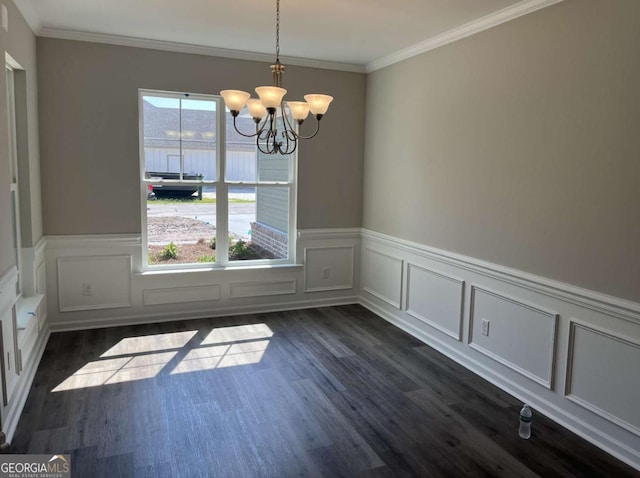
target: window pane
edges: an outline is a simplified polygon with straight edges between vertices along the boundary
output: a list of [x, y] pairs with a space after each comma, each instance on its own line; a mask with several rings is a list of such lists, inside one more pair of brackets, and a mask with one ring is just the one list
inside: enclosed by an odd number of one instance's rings
[[229, 261], [260, 259], [284, 259], [288, 258], [289, 216], [289, 187], [255, 187], [253, 188], [229, 188], [229, 230], [230, 236]]
[[[227, 181], [236, 181], [255, 182], [257, 179], [257, 166], [256, 145], [255, 138], [248, 138], [244, 137], [236, 131], [233, 125], [233, 118], [228, 110], [226, 110], [226, 172], [225, 177]], [[245, 134], [251, 134], [255, 132], [255, 124], [252, 118], [249, 117], [245, 109], [236, 119], [236, 123], [240, 131]]]
[[181, 150], [180, 131], [180, 99], [149, 96], [144, 95], [143, 101], [144, 143], [145, 169], [146, 177], [153, 177], [169, 179], [165, 173], [173, 173], [173, 179], [179, 179]]
[[216, 180], [217, 176], [216, 167], [216, 102], [209, 100], [183, 99], [181, 123], [182, 127], [182, 152], [184, 159], [183, 178], [189, 180], [195, 179]]
[[216, 253], [215, 249], [216, 219], [216, 191], [214, 187], [204, 186], [202, 190], [202, 200], [195, 196], [187, 198], [153, 198], [153, 193], [149, 191], [147, 202], [147, 237], [149, 265], [156, 265], [202, 263], [210, 263], [215, 262]]
[[290, 177], [290, 167], [291, 155], [267, 154], [258, 151], [258, 181], [271, 181], [288, 182]]

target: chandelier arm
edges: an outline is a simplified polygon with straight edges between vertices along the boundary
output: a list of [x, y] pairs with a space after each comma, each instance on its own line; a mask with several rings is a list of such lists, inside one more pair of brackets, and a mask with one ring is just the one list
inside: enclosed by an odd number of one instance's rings
[[318, 134], [320, 127], [320, 122], [316, 117], [316, 129], [314, 133], [308, 136], [302, 136], [298, 134], [296, 134], [297, 138], [300, 139], [304, 139], [304, 140], [313, 138]]
[[282, 149], [282, 144], [281, 142], [279, 148], [279, 153], [284, 156], [292, 154], [296, 149], [298, 144], [296, 132], [291, 129], [287, 129], [286, 125], [284, 125], [284, 131], [281, 133], [286, 142], [286, 147]]
[[261, 147], [259, 139], [256, 139], [256, 145], [259, 151], [264, 154], [273, 154], [266, 150], [265, 150]]
[[250, 138], [258, 136], [262, 131], [263, 130], [257, 131], [255, 132], [257, 133], [251, 134], [246, 134], [239, 130], [237, 126], [236, 120], [237, 116], [233, 116], [233, 122], [234, 128], [238, 134], [239, 134], [245, 137]]
[[283, 134], [291, 134], [290, 139], [296, 142], [299, 137], [291, 123], [285, 109], [283, 100], [280, 107], [283, 118], [283, 124], [284, 130]]
[[290, 136], [290, 132], [284, 125], [284, 131], [283, 129], [282, 136], [284, 137], [286, 146], [283, 151], [282, 147], [280, 147], [280, 154], [283, 155], [289, 154], [290, 143], [296, 143], [295, 138], [292, 139]]
[[293, 153], [297, 149], [298, 143], [297, 141], [292, 141], [293, 146], [292, 149], [289, 150], [289, 145], [287, 145], [287, 150], [285, 151], [281, 151], [281, 154], [284, 155], [289, 155]]
[[[272, 122], [269, 129], [262, 128], [264, 129], [260, 133], [256, 139], [256, 144], [258, 148], [262, 153], [267, 154], [274, 154], [278, 150], [276, 138], [276, 132], [272, 128], [273, 124]], [[266, 149], [261, 146], [260, 141], [264, 142]]]

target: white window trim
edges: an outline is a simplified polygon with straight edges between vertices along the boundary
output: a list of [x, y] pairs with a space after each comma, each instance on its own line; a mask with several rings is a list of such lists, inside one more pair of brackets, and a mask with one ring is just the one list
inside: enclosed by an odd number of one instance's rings
[[21, 235], [19, 194], [18, 173], [17, 131], [15, 104], [15, 92], [14, 69], [20, 69], [19, 65], [5, 51], [5, 75], [7, 83], [6, 87], [9, 139], [8, 146], [8, 150], [10, 162], [10, 179], [9, 190], [14, 199], [12, 202], [12, 213], [16, 219], [13, 225], [16, 244], [16, 264], [17, 272], [16, 293], [18, 301], [21, 298], [23, 289], [22, 258], [22, 240]]
[[[162, 272], [194, 270], [217, 270], [265, 267], [291, 266], [296, 264], [297, 208], [297, 173], [298, 151], [294, 152], [289, 163], [289, 182], [270, 181], [226, 181], [226, 114], [219, 114], [226, 110], [221, 96], [146, 89], [138, 89], [140, 184], [142, 243], [142, 265], [141, 270], [145, 273], [157, 271]], [[179, 99], [188, 95], [188, 99], [198, 99], [216, 102], [216, 180], [177, 180], [151, 181], [145, 177], [146, 164], [144, 148], [144, 110], [143, 97], [148, 95]], [[148, 253], [147, 210], [147, 192], [149, 184], [179, 183], [216, 186], [216, 245], [216, 263], [158, 264], [150, 265]], [[285, 187], [289, 188], [288, 249], [288, 257], [284, 259], [268, 259], [229, 261], [228, 256], [229, 245], [228, 220], [228, 190], [230, 185], [252, 187]]]

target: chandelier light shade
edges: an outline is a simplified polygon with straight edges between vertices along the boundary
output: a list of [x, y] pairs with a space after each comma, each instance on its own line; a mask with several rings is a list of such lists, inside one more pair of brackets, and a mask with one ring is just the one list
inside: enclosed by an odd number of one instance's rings
[[[279, 56], [280, 52], [279, 40], [280, 20], [280, 0], [276, 0], [276, 61], [271, 67], [273, 79], [273, 86], [260, 86], [255, 88], [258, 98], [251, 98], [250, 93], [238, 90], [222, 90], [220, 93], [232, 115], [235, 130], [242, 136], [256, 138], [256, 146], [263, 154], [274, 154], [287, 155], [293, 153], [297, 149], [299, 139], [309, 139], [314, 137], [318, 134], [320, 121], [327, 111], [333, 97], [325, 94], [308, 94], [304, 96], [305, 101], [284, 101], [287, 90], [281, 87], [281, 82], [285, 67], [280, 62]], [[246, 106], [256, 125], [254, 133], [244, 133], [238, 129], [236, 118]], [[301, 126], [310, 112], [316, 120], [316, 128], [314, 133], [308, 136], [301, 136], [292, 125]]]

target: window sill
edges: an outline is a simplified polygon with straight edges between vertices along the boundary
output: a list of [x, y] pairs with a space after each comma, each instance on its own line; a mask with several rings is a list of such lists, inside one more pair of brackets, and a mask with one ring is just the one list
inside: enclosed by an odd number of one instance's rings
[[17, 301], [16, 312], [16, 323], [18, 331], [21, 331], [27, 329], [33, 320], [37, 321], [37, 315], [38, 309], [43, 301], [44, 295], [40, 294], [37, 294], [33, 296], [23, 296]]
[[280, 271], [292, 270], [291, 271], [299, 270], [303, 268], [303, 264], [273, 264], [269, 265], [265, 264], [256, 264], [254, 265], [241, 265], [237, 266], [233, 265], [208, 267], [193, 267], [166, 269], [150, 270], [134, 273], [134, 276], [139, 277], [154, 276], [171, 274], [194, 273], [206, 273], [222, 271], [265, 270], [272, 269]]

